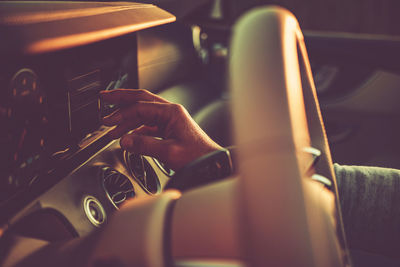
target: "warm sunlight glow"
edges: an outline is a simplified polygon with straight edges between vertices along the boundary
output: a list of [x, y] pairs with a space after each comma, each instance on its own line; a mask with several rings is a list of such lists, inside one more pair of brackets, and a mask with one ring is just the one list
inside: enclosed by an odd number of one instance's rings
[[93, 32], [79, 34], [75, 34], [67, 36], [57, 37], [49, 39], [41, 40], [27, 47], [25, 52], [30, 54], [31, 53], [40, 53], [46, 51], [52, 51], [60, 49], [64, 49], [76, 46], [88, 44], [92, 42], [97, 41], [103, 40], [115, 37], [147, 28], [172, 22], [176, 20], [176, 18], [172, 16], [167, 18], [154, 21], [123, 26], [115, 28], [101, 30]]

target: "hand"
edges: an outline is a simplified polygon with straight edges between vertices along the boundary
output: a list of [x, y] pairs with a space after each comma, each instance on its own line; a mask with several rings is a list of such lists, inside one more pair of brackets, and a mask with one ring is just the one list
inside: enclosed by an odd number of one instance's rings
[[137, 90], [120, 89], [116, 90], [99, 92], [102, 100], [110, 104], [117, 104], [123, 107], [103, 119], [104, 126], [112, 126], [116, 125], [116, 128], [109, 132], [110, 136], [115, 139], [122, 137], [120, 143], [122, 148], [133, 153], [155, 157], [172, 169], [178, 170], [188, 163], [203, 155], [222, 148], [211, 139], [196, 123], [182, 105], [172, 103], [146, 90]]

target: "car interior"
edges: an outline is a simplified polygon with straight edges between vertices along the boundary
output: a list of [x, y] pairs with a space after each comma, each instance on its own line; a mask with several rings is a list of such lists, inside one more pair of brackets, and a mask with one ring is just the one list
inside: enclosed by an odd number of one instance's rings
[[[131, 2], [101, 1], [0, 1], [0, 266], [361, 266], [353, 256], [353, 249], [399, 260], [399, 246], [388, 252], [372, 244], [355, 244], [342, 218], [333, 164], [375, 166], [400, 169], [400, 104], [400, 37], [397, 1], [322, 0], [318, 1], [272, 0], [139, 0]], [[148, 90], [172, 102], [182, 104], [203, 130], [221, 146], [233, 148], [233, 171], [222, 174], [220, 154], [207, 155], [195, 161], [182, 171], [172, 169], [159, 159], [126, 151], [107, 134], [112, 128], [102, 125], [102, 118], [120, 107], [102, 102], [98, 93], [122, 88]]]

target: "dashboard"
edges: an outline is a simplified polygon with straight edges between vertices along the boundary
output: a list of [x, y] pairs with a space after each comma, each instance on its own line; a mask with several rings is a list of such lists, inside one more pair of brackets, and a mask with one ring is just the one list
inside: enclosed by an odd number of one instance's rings
[[[211, 15], [208, 9], [193, 13], [187, 24], [174, 23], [166, 32], [163, 25], [175, 20], [174, 16], [154, 5], [125, 2], [62, 2], [24, 1], [16, 2], [0, 1], [0, 155], [0, 266], [14, 266], [15, 261], [24, 257], [25, 248], [74, 238], [87, 236], [108, 223], [112, 215], [129, 199], [160, 194], [175, 172], [154, 158], [122, 151], [118, 141], [110, 139], [107, 133], [112, 129], [101, 125], [101, 118], [119, 108], [100, 101], [99, 91], [120, 88], [146, 88], [171, 101], [184, 104], [197, 123], [216, 141], [225, 146], [231, 145], [228, 103], [230, 96], [226, 89], [225, 77], [231, 28], [228, 1], [213, 1]], [[329, 138], [343, 145], [343, 154], [351, 159], [349, 151], [368, 156], [364, 151], [342, 142], [348, 138], [352, 138], [356, 123], [342, 111], [357, 109], [365, 115], [365, 125], [370, 129], [370, 111], [364, 109], [360, 103], [367, 103], [378, 111], [398, 111], [397, 101], [380, 101], [380, 96], [397, 100], [399, 79], [397, 75], [385, 73], [372, 77], [377, 66], [397, 70], [397, 52], [400, 40], [379, 36], [375, 39], [368, 36], [306, 32], [305, 39], [312, 52], [311, 57], [322, 108], [337, 109], [344, 116], [327, 123], [328, 134], [337, 129], [337, 121], [347, 127]], [[371, 148], [367, 131], [360, 131], [367, 149]], [[196, 218], [210, 219], [188, 204], [189, 211], [196, 211]], [[180, 10], [188, 12], [191, 2], [181, 1]], [[388, 140], [397, 140], [395, 132], [378, 130], [390, 134]], [[198, 19], [206, 12], [211, 19]], [[153, 1], [162, 5], [174, 1]], [[134, 234], [146, 232], [141, 226]], [[205, 0], [193, 5], [204, 4]], [[230, 243], [225, 241], [221, 248]], [[362, 91], [370, 94], [356, 94]]]
[[[112, 89], [116, 86], [121, 87], [135, 87], [137, 83], [137, 75], [134, 70], [136, 62], [135, 54], [130, 51], [135, 51], [135, 35], [119, 39], [51, 55], [43, 55], [23, 60], [16, 63], [2, 72], [2, 101], [1, 105], [3, 132], [2, 145], [3, 149], [1, 155], [2, 162], [6, 162], [2, 167], [2, 181], [9, 194], [21, 187], [29, 185], [41, 171], [49, 171], [44, 167], [85, 146], [85, 141], [103, 131], [94, 132], [100, 128], [100, 119], [101, 115], [111, 111], [106, 106], [102, 106], [98, 97], [99, 90]], [[3, 199], [9, 197], [4, 194]], [[110, 48], [120, 47], [116, 50]]]
[[[138, 39], [136, 31], [173, 21], [174, 16], [152, 5], [129, 3], [95, 3], [35, 2], [1, 2], [0, 23], [0, 35], [10, 37], [2, 47], [1, 53], [3, 60], [0, 66], [0, 165], [0, 228], [15, 234], [47, 241], [55, 241], [87, 234], [106, 223], [108, 218], [126, 199], [159, 193], [174, 172], [155, 159], [122, 151], [119, 142], [110, 139], [106, 133], [112, 129], [101, 125], [101, 118], [119, 108], [102, 102], [98, 97], [100, 90], [112, 90], [118, 88], [138, 88]], [[87, 33], [83, 39], [66, 32], [70, 25], [79, 24], [74, 31], [80, 34]], [[108, 27], [92, 23], [108, 13], [107, 19], [116, 23], [105, 23]], [[127, 15], [133, 16], [129, 25], [122, 25]], [[24, 35], [26, 28], [36, 31], [37, 35]], [[64, 15], [43, 17], [55, 12]], [[6, 46], [13, 41], [14, 46]]]

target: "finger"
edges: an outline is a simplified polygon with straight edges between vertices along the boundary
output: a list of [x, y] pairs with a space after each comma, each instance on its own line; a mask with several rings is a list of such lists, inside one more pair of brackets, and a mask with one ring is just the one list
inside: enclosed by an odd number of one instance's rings
[[170, 103], [163, 98], [152, 93], [147, 90], [141, 89], [116, 89], [109, 91], [101, 91], [100, 96], [102, 99], [104, 101], [111, 104], [118, 104], [125, 105], [134, 103], [140, 101], [155, 102], [166, 103]]
[[142, 125], [152, 126], [156, 126], [160, 129], [164, 129], [170, 123], [177, 120], [182, 119], [182, 115], [184, 115], [185, 109], [180, 105], [167, 103], [139, 102], [129, 107], [120, 110], [108, 116], [103, 119], [103, 123], [107, 126], [117, 125], [125, 123], [130, 123], [134, 129]]
[[135, 129], [134, 130], [134, 126], [130, 123], [126, 122], [118, 125], [112, 130], [107, 134], [113, 139], [115, 139], [119, 138], [133, 129], [132, 133], [134, 133], [138, 135], [145, 135], [155, 137], [160, 137], [158, 129], [155, 125], [154, 127], [143, 125]]
[[108, 133], [108, 135], [111, 137], [109, 138], [115, 139], [119, 138], [128, 132], [135, 128], [132, 124], [128, 123], [124, 123], [117, 125], [117, 126]]
[[119, 123], [122, 123], [123, 121], [123, 119], [120, 108], [109, 115], [102, 118], [103, 124], [106, 126], [113, 126]]
[[129, 134], [125, 135], [121, 138], [120, 144], [123, 149], [133, 153], [154, 157], [158, 158], [162, 160], [166, 158], [168, 149], [167, 147], [171, 145], [169, 140], [163, 140], [157, 139], [153, 137], [142, 135], [138, 135], [134, 133]]
[[134, 130], [133, 133], [137, 134], [138, 135], [144, 135], [156, 137], [161, 137], [159, 136], [160, 134], [157, 126], [152, 126], [142, 125]]

